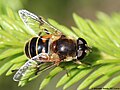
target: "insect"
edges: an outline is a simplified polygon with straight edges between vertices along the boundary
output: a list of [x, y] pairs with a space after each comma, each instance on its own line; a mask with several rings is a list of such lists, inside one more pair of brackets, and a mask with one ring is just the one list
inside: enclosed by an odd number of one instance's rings
[[[79, 63], [81, 59], [83, 59], [89, 50], [89, 46], [88, 48], [87, 43], [83, 38], [79, 38], [76, 40], [75, 38], [69, 37], [65, 35], [57, 29], [51, 25], [40, 16], [38, 16], [26, 10], [19, 10], [19, 14], [21, 18], [25, 25], [29, 28], [30, 32], [35, 34], [34, 30], [35, 31], [40, 31], [40, 33], [34, 37], [33, 36], [30, 40], [29, 39], [25, 45], [25, 50], [24, 50], [26, 55], [29, 59], [16, 73], [13, 78], [15, 82], [16, 81], [20, 81], [22, 76], [26, 75], [24, 74], [28, 72], [29, 72], [31, 68], [35, 67], [39, 68], [37, 70], [39, 73], [39, 71], [46, 70], [54, 66], [58, 66], [61, 62], [66, 62], [74, 60], [75, 61], [79, 61]], [[45, 67], [41, 69], [41, 66], [46, 63], [50, 63]]]

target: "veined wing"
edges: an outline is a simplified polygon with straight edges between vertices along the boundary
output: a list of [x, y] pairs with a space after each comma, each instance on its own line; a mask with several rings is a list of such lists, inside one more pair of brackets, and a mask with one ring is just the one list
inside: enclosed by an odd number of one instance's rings
[[31, 70], [32, 69], [33, 69], [38, 65], [36, 61], [30, 59], [30, 60], [27, 61], [16, 73], [13, 78], [14, 81], [20, 81], [21, 79], [25, 74], [26, 73], [30, 72]]
[[16, 73], [13, 78], [14, 81], [21, 81], [27, 79], [26, 74], [28, 77], [29, 73], [30, 73], [34, 71], [36, 71], [34, 74], [38, 75], [36, 74], [39, 73], [43, 71], [47, 70], [55, 66], [57, 66], [53, 63], [44, 63], [46, 62], [42, 63], [44, 62], [39, 62], [39, 65], [38, 62], [35, 60], [30, 59], [30, 60], [27, 61]]
[[35, 32], [44, 32], [44, 30], [48, 30], [49, 32], [49, 33], [53, 34], [52, 33], [56, 32], [61, 34], [61, 32], [57, 29], [51, 25], [40, 16], [38, 16], [26, 10], [19, 10], [19, 14], [22, 20], [27, 27], [30, 31], [31, 33], [35, 35]]

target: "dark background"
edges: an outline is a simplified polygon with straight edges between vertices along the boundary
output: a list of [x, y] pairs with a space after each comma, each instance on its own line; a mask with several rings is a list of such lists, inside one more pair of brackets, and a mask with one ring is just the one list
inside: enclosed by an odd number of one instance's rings
[[97, 19], [96, 18], [96, 13], [99, 11], [106, 12], [104, 13], [110, 14], [112, 12], [119, 12], [120, 10], [120, 1], [118, 0], [49, 0], [51, 1], [45, 0], [38, 0], [32, 1], [34, 0], [29, 0], [29, 2], [25, 4], [24, 3], [24, 8], [36, 13], [36, 14], [44, 16], [46, 18], [51, 18], [61, 23], [62, 24], [68, 25], [69, 26], [74, 25], [73, 18], [72, 19], [72, 14], [75, 13], [79, 14], [80, 16], [85, 18], [89, 18], [93, 20]]

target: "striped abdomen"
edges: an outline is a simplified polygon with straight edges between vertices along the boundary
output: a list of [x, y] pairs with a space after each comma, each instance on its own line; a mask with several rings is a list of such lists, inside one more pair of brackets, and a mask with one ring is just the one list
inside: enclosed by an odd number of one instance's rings
[[31, 58], [41, 53], [48, 53], [49, 52], [48, 47], [49, 49], [49, 39], [51, 38], [43, 38], [42, 36], [40, 37], [34, 37], [29, 41], [26, 43], [25, 48], [25, 53], [28, 58]]

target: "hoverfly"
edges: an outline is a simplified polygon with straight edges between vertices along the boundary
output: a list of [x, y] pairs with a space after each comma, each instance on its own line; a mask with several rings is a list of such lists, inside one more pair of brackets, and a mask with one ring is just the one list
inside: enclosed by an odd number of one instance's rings
[[[40, 30], [40, 34], [34, 37], [33, 36], [30, 40], [29, 39], [25, 45], [25, 49], [24, 50], [26, 55], [29, 59], [16, 73], [13, 78], [15, 82], [16, 81], [20, 81], [22, 76], [26, 74], [24, 73], [28, 73], [26, 72], [31, 70], [30, 69], [34, 67], [38, 67], [38, 71], [46, 70], [54, 66], [58, 66], [61, 62], [65, 62], [74, 60], [79, 61], [84, 58], [88, 51], [89, 51], [89, 47], [87, 46], [87, 42], [82, 38], [78, 38], [77, 40], [73, 38], [66, 36], [56, 28], [55, 27], [51, 25], [40, 16], [38, 16], [26, 10], [19, 10], [19, 14], [22, 20], [26, 26], [30, 29], [31, 33], [34, 33], [33, 30]], [[42, 69], [39, 67], [45, 63], [51, 63], [51, 64], [46, 66], [46, 67]]]

